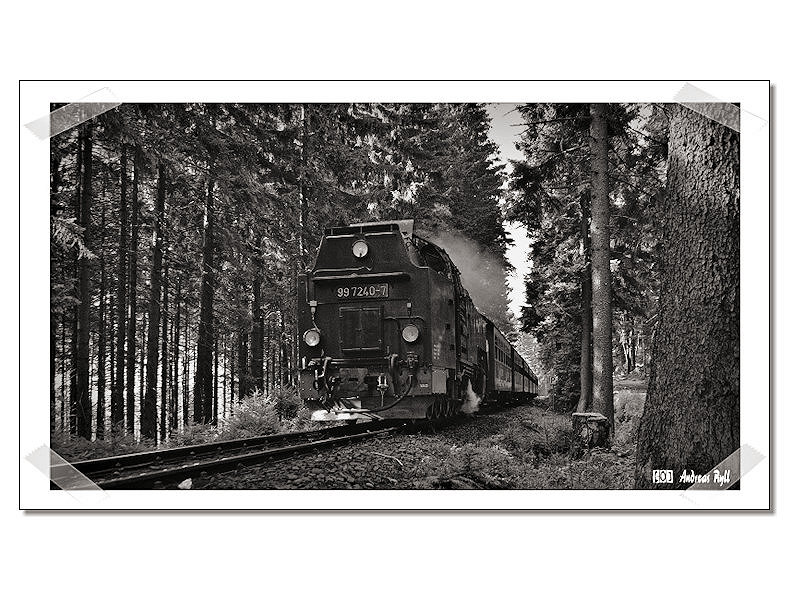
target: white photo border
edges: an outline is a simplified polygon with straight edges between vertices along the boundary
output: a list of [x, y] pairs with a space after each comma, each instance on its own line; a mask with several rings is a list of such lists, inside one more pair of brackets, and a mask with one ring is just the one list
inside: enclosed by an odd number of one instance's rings
[[[26, 386], [19, 393], [19, 509], [72, 510], [100, 509], [233, 510], [394, 510], [658, 510], [766, 510], [770, 508], [769, 321], [770, 85], [768, 81], [135, 81], [20, 81], [19, 108], [20, 303], [19, 368]], [[49, 385], [41, 344], [49, 319], [49, 141], [38, 138], [24, 126], [48, 113], [51, 102], [74, 102], [106, 87], [120, 102], [484, 102], [489, 103], [564, 102], [671, 102], [686, 82], [723, 101], [737, 103], [741, 109], [741, 318], [740, 323], [741, 345], [741, 386], [741, 445], [749, 445], [766, 457], [742, 478], [739, 490], [693, 492], [640, 490], [510, 490], [473, 491], [305, 490], [183, 491], [175, 490], [109, 491], [105, 493], [51, 491], [48, 479], [24, 458], [43, 445], [49, 445]]]

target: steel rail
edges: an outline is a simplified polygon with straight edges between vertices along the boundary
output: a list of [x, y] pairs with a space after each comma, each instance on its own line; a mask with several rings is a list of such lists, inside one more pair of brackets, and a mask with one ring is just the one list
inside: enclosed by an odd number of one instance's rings
[[[401, 429], [400, 425], [385, 427], [376, 423], [365, 423], [366, 430], [348, 433], [349, 430], [359, 430], [362, 425], [288, 434], [315, 435], [324, 435], [315, 440], [254, 450], [248, 446], [234, 449], [222, 449], [231, 453], [218, 458], [204, 456], [200, 458], [181, 455], [172, 458], [167, 462], [139, 462], [130, 467], [135, 471], [127, 474], [120, 474], [118, 468], [114, 467], [111, 472], [104, 470], [98, 472], [82, 471], [80, 462], [73, 464], [103, 489], [131, 489], [150, 488], [157, 484], [179, 482], [191, 476], [217, 473], [248, 467], [274, 459], [302, 453], [395, 432]], [[286, 437], [275, 435], [267, 441], [269, 447], [275, 438], [283, 442], [306, 437]], [[195, 445], [202, 448], [218, 445]], [[343, 435], [336, 431], [343, 431], [347, 433]], [[134, 454], [122, 457], [134, 457]], [[184, 447], [181, 451], [192, 448]]]
[[97, 476], [103, 473], [133, 468], [137, 468], [180, 459], [192, 459], [202, 456], [237, 450], [248, 450], [294, 440], [333, 437], [367, 430], [378, 427], [371, 423], [356, 424], [308, 431], [303, 431], [228, 440], [147, 451], [86, 460], [72, 463], [73, 467], [88, 477]]

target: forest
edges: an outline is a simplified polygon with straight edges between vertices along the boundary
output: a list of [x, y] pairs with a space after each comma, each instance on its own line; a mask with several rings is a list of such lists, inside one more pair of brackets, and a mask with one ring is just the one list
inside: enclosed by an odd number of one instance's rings
[[508, 239], [502, 207], [506, 180], [487, 132], [490, 121], [482, 104], [125, 104], [51, 139], [51, 318], [50, 341], [52, 430], [90, 439], [120, 435], [159, 441], [192, 424], [215, 425], [249, 394], [287, 389], [295, 377], [295, 279], [310, 263], [325, 227], [373, 219], [417, 218], [422, 228], [448, 247], [460, 235], [465, 250], [484, 263], [475, 268], [478, 304], [505, 329], [512, 331], [506, 291]]
[[[124, 104], [51, 139], [51, 229], [50, 396], [52, 433], [93, 440], [124, 437], [161, 444], [194, 425], [220, 426], [245, 398], [260, 392], [282, 397], [294, 384], [296, 361], [295, 287], [297, 276], [310, 266], [324, 228], [359, 221], [412, 218], [455, 259], [476, 305], [519, 345], [558, 412], [600, 412], [614, 429], [612, 375], [650, 380], [640, 438], [640, 467], [676, 455], [704, 465], [737, 442], [737, 425], [702, 449], [681, 440], [690, 420], [731, 425], [738, 415], [738, 140], [732, 131], [676, 104], [527, 103], [516, 106], [519, 159], [504, 164], [490, 135], [491, 120], [484, 104], [187, 104]], [[531, 265], [523, 286], [527, 302], [517, 317], [509, 311], [508, 223], [526, 227]], [[672, 412], [677, 439], [660, 443], [666, 411]]]

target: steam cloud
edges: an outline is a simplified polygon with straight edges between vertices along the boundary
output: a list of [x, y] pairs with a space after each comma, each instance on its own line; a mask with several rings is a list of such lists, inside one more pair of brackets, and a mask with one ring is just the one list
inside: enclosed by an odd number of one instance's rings
[[465, 414], [470, 415], [478, 412], [481, 401], [479, 397], [474, 391], [472, 387], [471, 381], [468, 381], [467, 390], [461, 410]]
[[[445, 250], [461, 273], [462, 282], [472, 298], [476, 307], [485, 315], [493, 321], [509, 317], [507, 289], [507, 271], [501, 263], [490, 253], [486, 252], [473, 242], [458, 235], [441, 231], [425, 237]], [[506, 334], [509, 330], [509, 326], [498, 325]]]

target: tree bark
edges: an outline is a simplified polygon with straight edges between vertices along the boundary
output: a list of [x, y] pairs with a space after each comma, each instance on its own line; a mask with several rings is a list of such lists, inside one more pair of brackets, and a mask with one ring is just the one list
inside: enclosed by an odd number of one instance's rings
[[239, 382], [238, 398], [241, 402], [248, 394], [249, 387], [248, 382], [248, 342], [249, 336], [245, 325], [239, 331], [238, 367], [238, 376]]
[[739, 137], [736, 132], [680, 105], [672, 107], [669, 129], [667, 190], [662, 217], [663, 242], [661, 288], [658, 317], [651, 357], [652, 363], [645, 406], [637, 441], [636, 488], [651, 488], [653, 469], [674, 469], [674, 483], [675, 488], [688, 487], [678, 480], [683, 469], [704, 475], [739, 447], [740, 408], [739, 331], [740, 280], [739, 273]]
[[251, 340], [250, 344], [251, 352], [251, 367], [252, 387], [261, 390], [263, 389], [263, 367], [262, 344], [262, 330], [263, 314], [260, 295], [261, 287], [261, 278], [258, 270], [256, 269], [253, 281], [252, 324]]
[[212, 375], [212, 352], [214, 337], [213, 314], [214, 288], [214, 209], [213, 198], [214, 184], [210, 169], [206, 181], [204, 225], [205, 229], [204, 234], [202, 265], [200, 319], [198, 333], [197, 358], [194, 393], [194, 422], [206, 424], [211, 421], [212, 413], [213, 380]]
[[[103, 200], [101, 214], [101, 227], [102, 237], [100, 247], [101, 251], [99, 255], [100, 269], [99, 310], [98, 360], [97, 375], [97, 402], [96, 435], [97, 439], [104, 439], [105, 421], [104, 417], [105, 409], [106, 369], [106, 351], [107, 347], [106, 328], [106, 322], [107, 316], [105, 300], [106, 292], [106, 272], [103, 248], [103, 238], [106, 222], [106, 208]], [[102, 191], [104, 197], [105, 190], [104, 185]]]
[[[107, 326], [108, 334], [107, 338], [109, 354], [109, 380], [110, 402], [110, 409], [111, 411], [112, 393], [116, 385], [115, 362], [115, 349], [114, 344], [116, 340], [114, 317], [115, 311], [115, 302], [113, 293], [108, 287], [109, 295], [109, 303], [107, 313]], [[109, 433], [112, 434], [112, 428]], [[110, 428], [112, 425], [110, 421]]]
[[[89, 371], [89, 360], [91, 292], [90, 260], [84, 255], [79, 261], [79, 315], [78, 319], [77, 368], [76, 429], [78, 436], [91, 440], [92, 432], [92, 410]], [[86, 249], [90, 250], [92, 245], [91, 211], [92, 201], [92, 125], [87, 124], [83, 134], [82, 148], [83, 172], [82, 190], [80, 208], [80, 223], [83, 229], [83, 242]]]
[[60, 430], [63, 434], [65, 432], [66, 424], [65, 418], [66, 414], [66, 402], [65, 404], [66, 392], [65, 378], [66, 372], [66, 358], [67, 354], [66, 343], [66, 324], [65, 313], [61, 327], [61, 338], [60, 343], [61, 361], [60, 365], [61, 373], [60, 409]]
[[610, 214], [608, 166], [608, 130], [606, 118], [608, 109], [606, 104], [590, 104], [591, 198], [591, 221], [590, 232], [591, 254], [591, 280], [592, 330], [593, 336], [592, 407], [593, 411], [601, 414], [609, 420], [610, 425], [609, 434], [614, 435], [614, 425], [612, 339], [611, 287], [609, 218]]
[[128, 225], [127, 186], [127, 159], [126, 148], [124, 144], [121, 149], [120, 178], [120, 199], [118, 259], [117, 282], [118, 326], [115, 358], [116, 366], [116, 379], [111, 394], [111, 428], [115, 429], [124, 423], [124, 391], [126, 326], [127, 304], [126, 300], [127, 282], [127, 257]]
[[[182, 418], [184, 428], [188, 427], [189, 419], [189, 384], [191, 376], [190, 373], [190, 366], [191, 358], [189, 346], [189, 338], [190, 328], [188, 303], [185, 302], [185, 318], [184, 341], [183, 353], [184, 357], [183, 366]], [[194, 419], [194, 414], [192, 418]]]
[[141, 160], [139, 148], [135, 148], [134, 155], [134, 172], [131, 197], [132, 201], [131, 238], [129, 261], [129, 314], [127, 338], [128, 347], [126, 368], [127, 372], [126, 383], [127, 387], [126, 404], [126, 430], [128, 434], [135, 435], [135, 377], [137, 333], [136, 335], [137, 317], [137, 268], [139, 233], [139, 203], [138, 194], [141, 171]]
[[[56, 314], [50, 312], [50, 405], [51, 417], [50, 426], [53, 431], [56, 423], [56, 386], [57, 354], [57, 331], [58, 319]], [[60, 187], [60, 169], [61, 159], [59, 150], [51, 149], [50, 155], [51, 184], [50, 189], [51, 193], [50, 202], [51, 209], [50, 214], [54, 216], [58, 207], [58, 195]], [[65, 273], [65, 267], [61, 264], [61, 272]], [[51, 277], [54, 272], [54, 268], [51, 275]]]
[[[179, 420], [179, 412], [178, 408], [179, 402], [179, 372], [180, 350], [181, 318], [181, 277], [179, 276], [177, 280], [175, 303], [176, 312], [174, 329], [173, 364], [172, 397], [172, 408], [170, 430], [174, 431], [178, 430]], [[184, 408], [187, 408], [185, 403]]]
[[[69, 431], [71, 435], [77, 435], [77, 420], [78, 386], [77, 376], [79, 363], [78, 354], [78, 343], [80, 308], [79, 301], [79, 286], [80, 268], [79, 249], [75, 247], [73, 258], [74, 279], [77, 289], [74, 294], [77, 301], [72, 310], [70, 342], [69, 341], [70, 355], [69, 371], [70, 375], [69, 400]], [[85, 131], [81, 126], [78, 130], [75, 168], [76, 182], [73, 204], [74, 213], [77, 224], [81, 224], [81, 213], [83, 174], [83, 138]]]
[[230, 349], [231, 347], [230, 360], [230, 394], [229, 411], [229, 415], [233, 416], [234, 401], [235, 379], [235, 375], [236, 371], [235, 368], [236, 360], [232, 352], [233, 345], [231, 340]]
[[161, 344], [162, 348], [161, 355], [162, 360], [161, 363], [162, 367], [161, 388], [160, 423], [159, 430], [161, 442], [164, 442], [167, 434], [167, 417], [169, 409], [168, 384], [169, 370], [168, 347], [168, 269], [165, 264], [162, 298], [162, 333]]
[[157, 198], [152, 239], [153, 245], [153, 251], [148, 312], [148, 329], [145, 394], [142, 403], [141, 426], [141, 436], [157, 441], [157, 382], [159, 363], [159, 333], [161, 318], [161, 310], [160, 305], [163, 258], [164, 224], [164, 212], [166, 188], [166, 175], [163, 162], [160, 160], [158, 167]]
[[586, 191], [580, 196], [581, 210], [581, 242], [584, 267], [582, 271], [581, 286], [581, 331], [580, 388], [580, 396], [576, 412], [589, 412], [592, 402], [592, 325], [590, 245], [589, 227], [590, 205], [590, 195]]
[[213, 370], [212, 404], [212, 415], [211, 424], [216, 426], [218, 418], [218, 381], [219, 359], [219, 340], [215, 331], [213, 346], [213, 359], [214, 363]]

